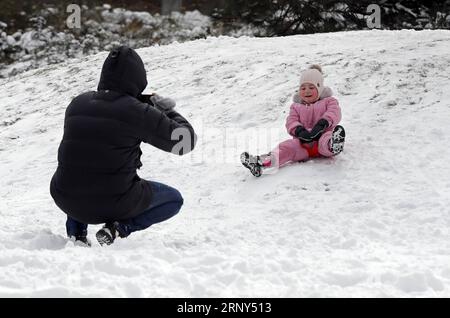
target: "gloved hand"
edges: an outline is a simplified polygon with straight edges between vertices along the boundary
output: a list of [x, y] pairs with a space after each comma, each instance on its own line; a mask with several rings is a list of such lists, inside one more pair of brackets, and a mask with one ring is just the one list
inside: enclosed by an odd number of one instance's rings
[[312, 141], [310, 134], [311, 133], [302, 126], [298, 126], [295, 130], [295, 136], [299, 139], [301, 143], [308, 143]]
[[329, 124], [327, 120], [322, 118], [317, 122], [313, 128], [310, 133], [310, 139], [314, 141], [319, 140], [319, 139], [326, 128], [328, 128]]
[[150, 98], [151, 101], [155, 107], [162, 111], [169, 111], [173, 109], [176, 105], [176, 103], [174, 100], [170, 98], [166, 98], [156, 94], [152, 94]]
[[167, 111], [171, 110], [176, 106], [176, 102], [173, 100], [169, 98], [165, 98], [159, 95], [155, 94], [150, 94], [152, 95], [139, 95], [138, 99], [142, 102], [152, 105], [161, 111]]

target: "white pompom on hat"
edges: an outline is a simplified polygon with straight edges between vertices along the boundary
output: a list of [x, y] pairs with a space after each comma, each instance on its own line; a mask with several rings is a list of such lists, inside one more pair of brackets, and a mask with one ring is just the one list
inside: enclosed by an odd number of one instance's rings
[[320, 65], [315, 64], [308, 67], [310, 68], [301, 73], [300, 84], [300, 86], [305, 83], [309, 83], [314, 85], [317, 88], [319, 97], [320, 97], [324, 89], [324, 82], [322, 70]]

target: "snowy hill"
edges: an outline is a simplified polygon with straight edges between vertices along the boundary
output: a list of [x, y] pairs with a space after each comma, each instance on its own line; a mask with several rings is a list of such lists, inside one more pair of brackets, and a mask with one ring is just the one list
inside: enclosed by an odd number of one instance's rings
[[[448, 121], [450, 117], [450, 31], [359, 31], [353, 32], [273, 38], [215, 38], [138, 50], [146, 65], [151, 89], [175, 99], [179, 111], [192, 121], [199, 134], [199, 144], [190, 157], [170, 157], [144, 144], [140, 176], [176, 186], [183, 194], [186, 202], [179, 215], [169, 221], [137, 233], [106, 248], [95, 243], [91, 249], [75, 246], [65, 238], [65, 216], [54, 204], [49, 194], [49, 182], [57, 164], [57, 148], [62, 135], [65, 108], [73, 97], [84, 91], [95, 89], [106, 53], [28, 72], [0, 83], [0, 296], [57, 296], [61, 297], [94, 296], [142, 297], [185, 296], [251, 296], [296, 297], [373, 296], [377, 297], [450, 296], [450, 137]], [[344, 153], [333, 159], [319, 159], [286, 167], [276, 174], [255, 178], [238, 163], [240, 151], [264, 152], [288, 137], [283, 125], [302, 68], [312, 62], [323, 64], [326, 85], [333, 88], [343, 110], [343, 120], [348, 136]], [[91, 240], [101, 225], [88, 228]]]

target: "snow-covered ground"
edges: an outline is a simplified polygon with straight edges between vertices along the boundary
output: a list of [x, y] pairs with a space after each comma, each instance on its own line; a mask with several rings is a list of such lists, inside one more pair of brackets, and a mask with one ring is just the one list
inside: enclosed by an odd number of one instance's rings
[[[54, 204], [49, 194], [49, 182], [56, 167], [57, 149], [62, 136], [64, 111], [73, 96], [96, 87], [105, 53], [36, 70], [0, 82], [0, 296], [53, 296], [64, 297], [93, 296], [144, 297], [187, 296], [360, 297], [450, 297], [450, 85], [450, 31], [379, 31], [375, 30], [278, 38], [213, 38], [138, 50], [146, 65], [151, 89], [176, 99], [178, 110], [192, 121], [199, 132], [200, 140], [192, 156], [167, 158], [167, 154], [144, 144], [141, 176], [173, 185], [183, 193], [186, 202], [179, 216], [136, 234], [109, 247], [100, 247], [93, 238], [100, 225], [91, 226], [89, 235], [95, 245], [91, 249], [75, 246], [65, 238], [65, 216]], [[264, 152], [286, 137], [284, 123], [301, 69], [313, 62], [322, 64], [328, 85], [333, 88], [343, 110], [343, 121], [348, 137], [344, 153], [333, 159], [321, 159], [289, 165], [275, 174], [255, 178], [238, 163], [240, 151]]]

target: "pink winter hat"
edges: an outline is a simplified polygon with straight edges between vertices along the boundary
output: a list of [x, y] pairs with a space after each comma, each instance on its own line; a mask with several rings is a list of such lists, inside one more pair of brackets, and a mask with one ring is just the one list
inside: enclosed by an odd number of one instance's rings
[[300, 80], [300, 86], [305, 83], [309, 83], [314, 85], [317, 89], [318, 90], [318, 94], [320, 97], [322, 93], [324, 88], [324, 81], [322, 71], [320, 65], [315, 64], [311, 66], [309, 66], [311, 67], [303, 72], [302, 72]]

